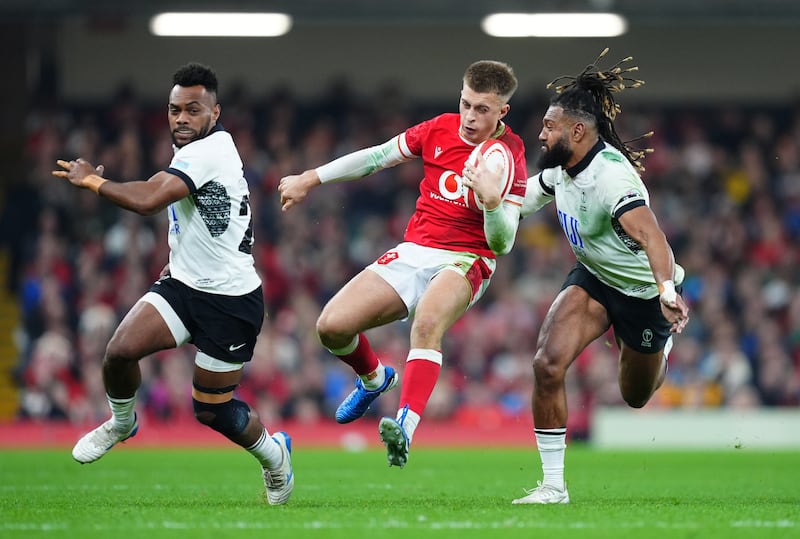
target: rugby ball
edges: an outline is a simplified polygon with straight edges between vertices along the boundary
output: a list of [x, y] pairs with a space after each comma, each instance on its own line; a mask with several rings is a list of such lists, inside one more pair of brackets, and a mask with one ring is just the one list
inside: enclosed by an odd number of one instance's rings
[[[501, 200], [505, 199], [512, 187], [515, 174], [514, 159], [508, 146], [500, 140], [490, 139], [478, 145], [472, 152], [466, 162], [472, 165], [478, 165], [478, 152], [482, 154], [488, 168], [494, 171], [502, 171], [499, 185]], [[471, 188], [467, 187], [462, 185], [463, 198], [468, 208], [481, 213], [484, 208], [483, 202], [475, 194]]]

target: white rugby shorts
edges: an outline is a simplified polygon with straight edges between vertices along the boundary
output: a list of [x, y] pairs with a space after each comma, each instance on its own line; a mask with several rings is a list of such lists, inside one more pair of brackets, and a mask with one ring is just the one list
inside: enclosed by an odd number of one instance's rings
[[471, 307], [483, 295], [489, 284], [496, 267], [496, 260], [468, 252], [460, 252], [422, 246], [412, 242], [403, 242], [388, 251], [367, 267], [385, 280], [400, 296], [407, 308], [411, 317], [421, 297], [426, 290], [431, 279], [443, 271], [454, 271], [464, 277], [469, 283], [472, 289]]

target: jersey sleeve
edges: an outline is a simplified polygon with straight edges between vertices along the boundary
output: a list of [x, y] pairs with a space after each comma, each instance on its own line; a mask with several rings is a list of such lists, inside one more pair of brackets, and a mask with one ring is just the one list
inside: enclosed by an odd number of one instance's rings
[[648, 204], [648, 198], [646, 190], [643, 184], [635, 176], [627, 174], [624, 170], [620, 170], [620, 174], [608, 177], [604, 182], [604, 206], [608, 208], [609, 214], [615, 218], [619, 218], [624, 213], [634, 208]]
[[523, 205], [521, 212], [522, 218], [537, 211], [555, 198], [555, 176], [559, 171], [556, 169], [545, 169], [535, 176], [528, 179], [527, 188]]
[[511, 251], [514, 244], [520, 218], [520, 209], [517, 205], [504, 202], [492, 210], [488, 210], [484, 209], [484, 231], [489, 247], [495, 255], [504, 255]]
[[359, 150], [343, 156], [317, 168], [317, 173], [322, 183], [341, 181], [347, 181], [365, 177], [385, 168], [391, 167], [413, 158], [406, 146], [404, 135], [401, 134], [380, 145]]
[[641, 189], [633, 187], [617, 195], [609, 201], [612, 202], [611, 211], [611, 215], [616, 218], [618, 218], [626, 212], [637, 207], [647, 205], [646, 199], [642, 194]]
[[606, 149], [596, 157], [602, 163], [598, 172], [600, 180], [599, 184], [603, 189], [599, 192], [603, 204], [611, 217], [618, 218], [626, 212], [640, 206], [649, 204], [649, 196], [645, 187], [638, 175], [632, 167], [618, 151]]
[[500, 139], [508, 146], [514, 159], [514, 176], [512, 186], [504, 200], [507, 202], [521, 207], [523, 203], [527, 187], [528, 177], [525, 149], [522, 139], [515, 135], [512, 137], [504, 137]]
[[204, 144], [190, 144], [177, 151], [170, 164], [165, 171], [181, 178], [188, 187], [191, 193], [195, 192], [208, 182], [218, 175], [215, 164], [215, 161], [212, 154], [203, 151]]
[[316, 168], [317, 173], [322, 183], [353, 180], [370, 175], [378, 171], [421, 156], [423, 143], [431, 128], [431, 120], [411, 127], [399, 135], [382, 144], [353, 152]]
[[435, 119], [435, 118], [415, 125], [407, 129], [403, 134], [407, 150], [410, 152], [413, 157], [420, 157], [422, 154], [424, 141], [428, 138]]

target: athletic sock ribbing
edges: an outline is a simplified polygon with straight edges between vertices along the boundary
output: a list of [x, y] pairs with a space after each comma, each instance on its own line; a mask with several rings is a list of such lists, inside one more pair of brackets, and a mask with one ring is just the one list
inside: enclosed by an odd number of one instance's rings
[[564, 474], [564, 467], [566, 443], [566, 428], [546, 429], [534, 429], [537, 445], [541, 459], [543, 474], [543, 484], [548, 485], [561, 490], [565, 489]]

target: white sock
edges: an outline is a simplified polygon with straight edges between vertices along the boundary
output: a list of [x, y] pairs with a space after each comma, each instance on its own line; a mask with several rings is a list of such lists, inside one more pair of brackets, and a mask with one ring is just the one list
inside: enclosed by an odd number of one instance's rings
[[554, 429], [534, 429], [537, 445], [541, 458], [543, 474], [543, 485], [551, 486], [560, 490], [564, 490], [565, 486], [564, 479], [564, 467], [566, 443], [566, 428], [558, 428]]
[[408, 406], [404, 406], [403, 408], [399, 409], [396, 416], [396, 420], [401, 424], [408, 438], [410, 445], [415, 431], [421, 418], [419, 414], [409, 409]]
[[385, 367], [379, 362], [375, 371], [366, 375], [359, 375], [360, 378], [365, 389], [370, 391], [374, 391], [380, 388], [384, 384], [386, 377]]
[[274, 468], [281, 465], [283, 460], [283, 454], [280, 446], [269, 434], [265, 427], [261, 436], [257, 442], [251, 446], [245, 449], [251, 454], [261, 463], [262, 467], [269, 468]]
[[123, 433], [130, 431], [134, 423], [134, 418], [136, 398], [135, 393], [133, 397], [120, 399], [111, 397], [107, 394], [106, 396], [112, 413], [112, 418], [114, 422], [114, 430]]

